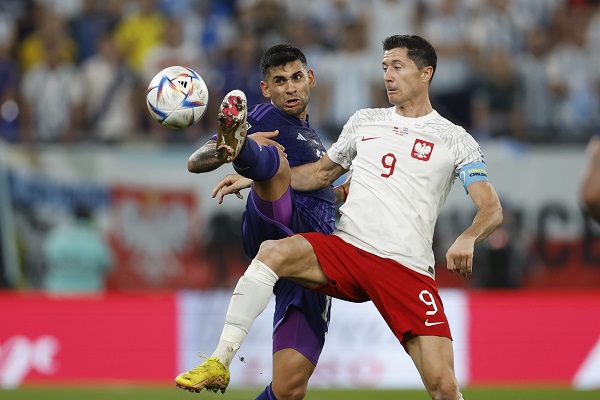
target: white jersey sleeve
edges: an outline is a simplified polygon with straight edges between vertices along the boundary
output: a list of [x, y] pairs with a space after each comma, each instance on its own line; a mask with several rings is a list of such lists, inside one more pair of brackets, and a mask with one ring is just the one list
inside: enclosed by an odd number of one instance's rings
[[357, 113], [352, 115], [344, 126], [338, 139], [327, 152], [330, 159], [341, 166], [345, 169], [349, 169], [356, 154], [356, 147], [352, 138], [354, 133], [358, 127], [357, 122]]
[[479, 145], [471, 135], [466, 132], [463, 128], [455, 125], [455, 131], [445, 135], [439, 135], [451, 152], [454, 160], [456, 174], [465, 165], [474, 162], [485, 162], [482, 151]]

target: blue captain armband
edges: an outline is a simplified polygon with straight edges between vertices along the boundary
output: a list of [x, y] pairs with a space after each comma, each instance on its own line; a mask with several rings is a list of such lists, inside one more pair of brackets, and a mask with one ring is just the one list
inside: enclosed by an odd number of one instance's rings
[[458, 177], [462, 182], [466, 193], [468, 194], [467, 188], [471, 183], [479, 181], [489, 181], [487, 174], [485, 163], [481, 161], [472, 162], [463, 166], [458, 172]]

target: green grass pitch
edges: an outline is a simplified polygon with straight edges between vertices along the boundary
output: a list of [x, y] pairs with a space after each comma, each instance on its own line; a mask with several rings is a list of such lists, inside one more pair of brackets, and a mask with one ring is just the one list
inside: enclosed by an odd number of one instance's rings
[[[63, 387], [43, 387], [39, 386], [22, 388], [13, 390], [0, 390], [0, 400], [32, 400], [36, 399], [51, 400], [195, 400], [209, 399], [222, 400], [244, 400], [253, 399], [263, 389], [243, 390], [228, 390], [225, 394], [208, 392], [203, 391], [199, 394], [187, 392], [173, 387], [156, 386], [150, 387], [134, 387], [130, 386], [114, 387], [67, 388]], [[507, 388], [471, 388], [462, 390], [465, 400], [600, 400], [600, 390], [593, 390], [579, 391], [562, 388]], [[423, 390], [402, 391], [398, 390], [325, 390], [309, 389], [306, 400], [368, 400], [372, 399], [381, 400], [428, 400], [430, 396]]]

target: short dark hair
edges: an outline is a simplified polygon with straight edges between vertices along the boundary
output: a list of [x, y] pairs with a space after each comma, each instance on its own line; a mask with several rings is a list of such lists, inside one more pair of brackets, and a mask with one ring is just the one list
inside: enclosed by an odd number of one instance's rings
[[432, 79], [436, 69], [437, 59], [437, 55], [435, 49], [428, 41], [421, 37], [416, 35], [394, 35], [386, 38], [383, 42], [383, 52], [397, 48], [405, 48], [408, 50], [407, 54], [408, 58], [414, 62], [419, 69], [429, 66], [433, 68]]
[[305, 56], [299, 48], [288, 44], [278, 44], [268, 49], [261, 57], [260, 64], [261, 72], [264, 79], [268, 76], [270, 68], [284, 65], [299, 60], [304, 67], [307, 67], [307, 61]]

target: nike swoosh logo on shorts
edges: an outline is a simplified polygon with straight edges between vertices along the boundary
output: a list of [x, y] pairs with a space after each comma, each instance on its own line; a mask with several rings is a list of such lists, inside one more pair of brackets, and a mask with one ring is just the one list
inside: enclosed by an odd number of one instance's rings
[[424, 322], [425, 326], [429, 326], [428, 327], [437, 325], [446, 323], [444, 321], [438, 322], [430, 322], [427, 320]]

